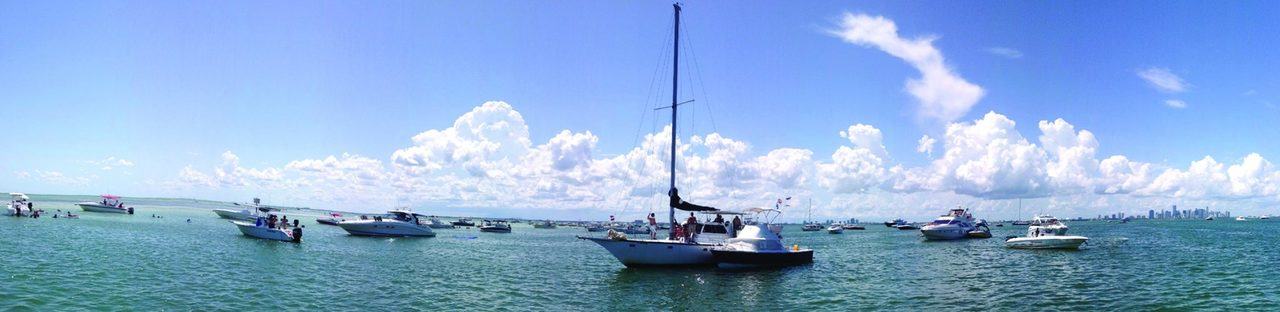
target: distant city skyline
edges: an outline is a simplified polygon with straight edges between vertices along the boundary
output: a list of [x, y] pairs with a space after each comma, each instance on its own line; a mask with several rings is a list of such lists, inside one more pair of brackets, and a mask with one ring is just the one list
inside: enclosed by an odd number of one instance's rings
[[[192, 198], [244, 202], [256, 197], [277, 205], [370, 212], [404, 206], [440, 214], [630, 220], [665, 208], [670, 117], [652, 109], [670, 103], [670, 5], [650, 2], [420, 2], [388, 7], [362, 3], [150, 2], [84, 3], [2, 2], [0, 10], [0, 104], [12, 150], [0, 158], [0, 192]], [[689, 3], [685, 7], [680, 100], [694, 100], [680, 120], [679, 188], [687, 200], [727, 209], [767, 206], [793, 196], [785, 220], [802, 220], [812, 198], [814, 219], [929, 219], [959, 205], [988, 220], [1026, 218], [1039, 213], [1061, 216], [1147, 215], [1175, 205], [1254, 215], [1273, 214], [1280, 205], [1280, 170], [1269, 159], [1280, 157], [1280, 107], [1280, 66], [1272, 56], [1272, 34], [1280, 32], [1264, 2], [1221, 5], [1214, 3], [1073, 3], [956, 3], [815, 1], [800, 3]]]

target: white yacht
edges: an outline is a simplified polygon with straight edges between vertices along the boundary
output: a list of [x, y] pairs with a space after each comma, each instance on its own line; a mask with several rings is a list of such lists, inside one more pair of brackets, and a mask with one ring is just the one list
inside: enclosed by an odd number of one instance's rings
[[543, 229], [553, 229], [557, 228], [557, 224], [553, 222], [548, 220], [549, 221], [535, 222], [533, 225], [534, 228]]
[[436, 235], [429, 225], [422, 223], [420, 217], [426, 216], [424, 215], [404, 210], [393, 210], [388, 212], [391, 217], [376, 216], [372, 218], [367, 218], [363, 217], [358, 220], [348, 220], [340, 222], [337, 225], [353, 235], [360, 236], [379, 236], [402, 237], [406, 236], [421, 237], [433, 237]]
[[105, 195], [101, 195], [102, 200], [98, 202], [84, 202], [76, 204], [85, 211], [94, 212], [98, 212], [130, 214], [134, 213], [133, 207], [125, 207], [118, 196], [107, 194]]
[[253, 202], [249, 204], [233, 203], [234, 205], [244, 207], [242, 210], [222, 209], [213, 209], [213, 212], [221, 218], [231, 220], [254, 221], [260, 217], [264, 217], [265, 210], [261, 209], [269, 209], [270, 207], [260, 204], [260, 198], [253, 198]]
[[1247, 219], [1243, 216], [1238, 216], [1234, 219], [1237, 221], [1247, 221]]
[[962, 208], [957, 208], [949, 211], [949, 213], [940, 217], [925, 225], [920, 230], [927, 240], [951, 240], [964, 238], [968, 237], [968, 233], [977, 229], [977, 222], [967, 210]]
[[511, 225], [505, 221], [499, 220], [484, 220], [483, 224], [478, 229], [483, 232], [502, 233], [511, 233]]
[[30, 202], [30, 198], [26, 195], [22, 193], [9, 193], [11, 200], [7, 205], [7, 209], [4, 215], [11, 216], [15, 216], [13, 215], [21, 216], [25, 213], [30, 214], [34, 208], [34, 205]]
[[842, 234], [844, 230], [844, 228], [842, 224], [832, 224], [826, 228], [826, 231], [830, 234]]
[[728, 238], [724, 244], [713, 247], [712, 252], [714, 262], [721, 268], [743, 268], [776, 267], [807, 264], [812, 263], [813, 249], [800, 249], [797, 244], [788, 249], [781, 239], [782, 225], [770, 224], [781, 212], [775, 209], [759, 208], [752, 208], [746, 211], [758, 215], [754, 219], [764, 223], [747, 222], [734, 238]]
[[435, 229], [452, 229], [456, 227], [453, 224], [445, 222], [434, 216], [430, 216], [426, 222], [428, 227]]
[[1027, 236], [1023, 237], [1016, 237], [1006, 240], [1006, 246], [1010, 248], [1031, 249], [1076, 249], [1088, 240], [1088, 237], [1067, 235], [1068, 227], [1056, 218], [1049, 216], [1037, 216], [1030, 223], [1028, 229]]

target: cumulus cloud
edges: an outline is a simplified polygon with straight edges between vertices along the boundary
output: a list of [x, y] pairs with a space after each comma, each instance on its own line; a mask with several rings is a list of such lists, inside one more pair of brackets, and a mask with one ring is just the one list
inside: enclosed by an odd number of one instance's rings
[[965, 80], [946, 64], [942, 53], [932, 44], [936, 37], [928, 36], [913, 38], [904, 38], [899, 35], [896, 23], [884, 17], [845, 13], [838, 29], [830, 32], [847, 42], [863, 46], [871, 46], [903, 60], [921, 72], [921, 77], [908, 79], [905, 87], [907, 92], [917, 99], [919, 106], [917, 111], [920, 116], [944, 122], [949, 122], [961, 118], [985, 95], [985, 90], [979, 86]]
[[1163, 195], [1182, 198], [1232, 198], [1237, 199], [1276, 196], [1280, 190], [1280, 174], [1271, 163], [1258, 154], [1252, 153], [1241, 159], [1239, 163], [1228, 166], [1208, 156], [1191, 163], [1187, 169], [1167, 169], [1154, 179], [1151, 184], [1141, 190], [1141, 194], [1154, 195]]
[[35, 172], [25, 171], [16, 172], [15, 175], [20, 179], [33, 179], [40, 182], [55, 185], [85, 186], [90, 182], [97, 179], [98, 175], [68, 175], [58, 171], [33, 170]]
[[530, 144], [528, 127], [521, 115], [508, 104], [504, 102], [493, 101], [484, 103], [458, 118], [452, 127], [441, 130], [427, 130], [413, 137], [414, 146], [395, 151], [392, 155], [393, 164], [417, 174], [428, 173], [455, 164], [461, 164], [464, 169], [473, 176], [491, 175], [489, 164], [496, 161], [510, 161], [528, 151]]
[[855, 124], [838, 134], [850, 142], [852, 146], [840, 146], [831, 157], [831, 163], [817, 164], [819, 175], [819, 185], [835, 193], [853, 193], [864, 192], [884, 182], [886, 169], [884, 165], [888, 155], [883, 143], [883, 136], [880, 130], [872, 126], [861, 124]]
[[1180, 93], [1186, 91], [1189, 85], [1180, 77], [1173, 73], [1168, 68], [1154, 67], [1138, 70], [1137, 75], [1144, 80], [1153, 88], [1159, 91], [1169, 93]]
[[920, 153], [924, 153], [932, 157], [932, 156], [937, 140], [927, 135], [923, 135], [917, 142], [917, 146], [916, 151]]
[[97, 166], [102, 170], [107, 171], [117, 168], [125, 168], [132, 167], [136, 164], [128, 159], [117, 158], [113, 156], [110, 156], [101, 160], [92, 160], [87, 162], [91, 164]]

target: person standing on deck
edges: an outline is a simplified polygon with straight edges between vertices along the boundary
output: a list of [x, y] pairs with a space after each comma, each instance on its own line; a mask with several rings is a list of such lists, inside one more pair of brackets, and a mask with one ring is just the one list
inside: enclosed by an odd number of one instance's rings
[[647, 218], [648, 224], [648, 230], [650, 233], [651, 239], [656, 239], [657, 232], [657, 225], [656, 218], [654, 213], [650, 213]]

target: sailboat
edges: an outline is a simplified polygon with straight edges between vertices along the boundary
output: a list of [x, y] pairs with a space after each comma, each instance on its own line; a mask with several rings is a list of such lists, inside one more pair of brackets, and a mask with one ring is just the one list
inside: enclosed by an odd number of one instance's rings
[[[1012, 222], [1012, 225], [1030, 225], [1031, 223], [1030, 221], [1022, 220], [1017, 220]], [[1019, 218], [1021, 217], [1022, 207], [1022, 203], [1020, 198], [1019, 197], [1018, 204], [1018, 210]]]
[[670, 107], [672, 113], [670, 174], [669, 203], [669, 221], [672, 226], [668, 238], [650, 239], [627, 238], [626, 234], [610, 231], [608, 237], [588, 237], [578, 236], [579, 239], [588, 240], [597, 243], [625, 265], [629, 267], [644, 266], [683, 266], [714, 265], [711, 249], [729, 238], [724, 231], [724, 225], [704, 224], [696, 224], [692, 226], [694, 235], [676, 235], [676, 229], [681, 226], [675, 220], [675, 210], [708, 213], [723, 212], [717, 208], [690, 203], [682, 200], [676, 187], [676, 171], [678, 106], [686, 103], [678, 103], [678, 80], [680, 19], [681, 7], [678, 3], [673, 5], [674, 13], [674, 38], [672, 88], [672, 101]]
[[809, 204], [808, 211], [806, 215], [806, 219], [802, 227], [802, 231], [819, 231], [823, 229], [823, 228], [820, 224], [810, 221], [812, 206], [812, 199], [810, 199]]

